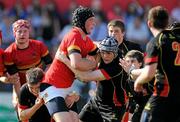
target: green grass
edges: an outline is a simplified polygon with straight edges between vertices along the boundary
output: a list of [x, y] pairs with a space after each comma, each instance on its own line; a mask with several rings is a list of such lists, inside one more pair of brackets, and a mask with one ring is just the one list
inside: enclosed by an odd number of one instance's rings
[[17, 122], [16, 115], [16, 114], [13, 108], [8, 107], [3, 105], [0, 105], [0, 122]]

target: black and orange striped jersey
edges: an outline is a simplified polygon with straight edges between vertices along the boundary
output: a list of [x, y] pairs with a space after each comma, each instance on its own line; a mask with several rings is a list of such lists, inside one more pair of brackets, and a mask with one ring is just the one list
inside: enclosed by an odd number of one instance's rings
[[147, 53], [145, 60], [145, 64], [148, 65], [152, 64], [153, 63], [157, 63], [157, 68], [155, 76], [155, 82], [154, 91], [153, 95], [158, 96], [156, 95], [165, 97], [170, 96], [178, 96], [180, 97], [180, 55], [180, 41], [174, 34], [171, 30], [165, 30], [163, 31], [157, 35], [158, 36], [148, 43], [146, 51]]
[[10, 75], [14, 74], [18, 72], [19, 73], [21, 85], [25, 83], [26, 81], [25, 74], [28, 69], [35, 67], [39, 67], [43, 68], [43, 61], [47, 66], [47, 64], [51, 64], [52, 60], [52, 58], [49, 53], [48, 49], [41, 41], [35, 40], [29, 40], [29, 45], [27, 48], [23, 49], [18, 49], [18, 48], [15, 42], [10, 45], [4, 52], [4, 63], [7, 70]]
[[[36, 103], [37, 96], [36, 96], [29, 90], [28, 85], [29, 84], [24, 84], [21, 88], [20, 90], [18, 102], [19, 102], [18, 107], [19, 108], [23, 110], [26, 110], [32, 108]], [[25, 122], [52, 122], [51, 121], [51, 117], [48, 111], [48, 110], [45, 105], [42, 105], [32, 116], [28, 121]], [[24, 122], [26, 121], [22, 121]]]
[[103, 74], [104, 75], [106, 79], [102, 81], [98, 82], [97, 81], [97, 86], [96, 97], [95, 95], [96, 100], [100, 102], [102, 104], [110, 105], [110, 107], [113, 103], [117, 106], [123, 106], [126, 102], [126, 93], [123, 87], [123, 85], [127, 78], [127, 74], [125, 72], [119, 65], [119, 59], [117, 56], [111, 63], [107, 64], [101, 59], [101, 62], [98, 68], [99, 69], [100, 69]]

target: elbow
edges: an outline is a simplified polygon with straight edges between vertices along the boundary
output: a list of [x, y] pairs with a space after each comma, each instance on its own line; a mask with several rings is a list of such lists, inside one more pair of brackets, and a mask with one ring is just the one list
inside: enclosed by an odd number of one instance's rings
[[26, 111], [20, 111], [18, 112], [19, 116], [18, 114], [20, 121], [26, 121], [30, 119], [31, 118], [27, 115]]
[[19, 114], [19, 119], [20, 121], [24, 121], [25, 119], [20, 115]]
[[23, 112], [21, 112], [20, 114], [19, 112], [19, 117], [20, 121], [23, 121], [28, 120], [23, 114]]

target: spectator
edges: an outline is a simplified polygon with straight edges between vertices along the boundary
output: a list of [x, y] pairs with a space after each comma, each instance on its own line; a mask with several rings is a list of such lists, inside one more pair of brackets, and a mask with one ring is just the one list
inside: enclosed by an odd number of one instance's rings
[[177, 4], [176, 5], [178, 6], [176, 6], [172, 9], [171, 14], [173, 21], [180, 22], [180, 15], [179, 17], [180, 13], [180, 0], [177, 0]]
[[130, 22], [127, 26], [127, 33], [126, 35], [127, 39], [131, 41], [132, 42], [139, 44], [143, 50], [144, 51], [145, 51], [145, 47], [147, 43], [150, 36], [150, 34], [148, 28], [145, 23], [142, 19], [142, 17], [138, 16], [137, 15], [131, 24]]
[[109, 36], [111, 36], [115, 37], [118, 42], [119, 46], [119, 55], [120, 57], [124, 57], [128, 51], [132, 50], [133, 49], [137, 50], [142, 51], [142, 50], [138, 44], [128, 41], [126, 41], [124, 35], [125, 37], [125, 27], [124, 23], [120, 20], [118, 19], [117, 19], [110, 21], [108, 24], [107, 29], [108, 27], [108, 32]]

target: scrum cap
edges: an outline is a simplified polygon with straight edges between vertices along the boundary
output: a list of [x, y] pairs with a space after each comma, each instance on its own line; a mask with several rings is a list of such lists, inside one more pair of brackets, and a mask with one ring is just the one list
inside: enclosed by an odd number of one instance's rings
[[99, 50], [102, 51], [112, 52], [115, 54], [115, 58], [118, 54], [118, 43], [116, 39], [114, 37], [110, 36], [109, 38], [109, 36], [107, 37], [100, 42], [99, 46]]
[[72, 25], [80, 28], [87, 34], [88, 34], [85, 28], [85, 23], [88, 18], [93, 17], [94, 17], [94, 14], [90, 8], [88, 8], [80, 6], [81, 7], [79, 7], [76, 9], [75, 10], [73, 13], [72, 21]]

